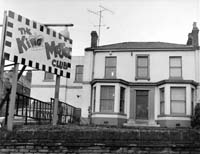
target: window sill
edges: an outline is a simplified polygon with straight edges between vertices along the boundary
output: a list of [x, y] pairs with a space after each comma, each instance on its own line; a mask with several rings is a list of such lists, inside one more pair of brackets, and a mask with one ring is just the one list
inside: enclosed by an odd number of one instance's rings
[[150, 77], [135, 77], [136, 82], [138, 80], [146, 80], [150, 81]]
[[116, 115], [127, 116], [127, 114], [123, 113], [118, 113], [120, 112], [117, 113], [113, 111], [114, 112], [95, 112], [91, 113], [94, 115], [95, 114], [105, 114]]
[[83, 81], [74, 81], [74, 83], [83, 83]]
[[169, 77], [169, 80], [183, 80], [183, 78], [181, 77]]
[[55, 82], [55, 80], [53, 79], [44, 79], [43, 82]]
[[157, 116], [160, 117], [192, 117], [190, 115], [182, 114], [171, 114], [169, 115], [163, 114]]

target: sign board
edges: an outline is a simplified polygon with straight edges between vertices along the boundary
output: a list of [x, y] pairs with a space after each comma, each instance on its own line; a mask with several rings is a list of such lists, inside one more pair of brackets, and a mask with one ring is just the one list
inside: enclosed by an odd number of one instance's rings
[[7, 16], [6, 29], [4, 47], [4, 56], [6, 60], [8, 60], [31, 67], [51, 73], [55, 74], [69, 78], [70, 76], [71, 59], [72, 43], [72, 39], [66, 38], [60, 34], [49, 28], [37, 22], [28, 19], [11, 11], [9, 11]]

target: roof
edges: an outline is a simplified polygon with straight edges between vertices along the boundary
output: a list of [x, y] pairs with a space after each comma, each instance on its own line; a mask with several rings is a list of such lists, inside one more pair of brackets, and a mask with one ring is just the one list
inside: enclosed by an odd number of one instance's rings
[[183, 44], [168, 43], [164, 42], [121, 42], [123, 43], [118, 43], [105, 45], [99, 46], [95, 48], [86, 48], [86, 51], [91, 49], [96, 50], [110, 50], [123, 49], [127, 50], [128, 49], [134, 49], [138, 50], [145, 49], [177, 49], [192, 50], [193, 48], [193, 46], [191, 46]]

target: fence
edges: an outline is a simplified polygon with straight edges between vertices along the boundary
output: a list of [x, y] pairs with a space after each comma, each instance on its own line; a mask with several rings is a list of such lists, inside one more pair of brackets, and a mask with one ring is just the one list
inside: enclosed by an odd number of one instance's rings
[[[58, 123], [62, 124], [69, 123], [78, 123], [80, 122], [81, 110], [80, 108], [77, 108], [68, 104], [64, 102], [59, 101], [58, 108]], [[55, 99], [51, 98], [51, 104], [54, 104], [54, 100]]]
[[[44, 102], [25, 95], [18, 93], [16, 95], [15, 111], [14, 116], [17, 117], [22, 117], [18, 119], [25, 121], [23, 122], [26, 124], [27, 124], [31, 122], [37, 122], [40, 124], [47, 123], [51, 123], [53, 116], [53, 112], [54, 100], [52, 97], [50, 102]], [[80, 122], [81, 110], [82, 109], [76, 108], [66, 103], [62, 102], [59, 101], [58, 112], [58, 118], [59, 116], [58, 124], [75, 123]], [[8, 99], [6, 101], [6, 111], [5, 122], [7, 122], [8, 111], [9, 105], [9, 96]]]

